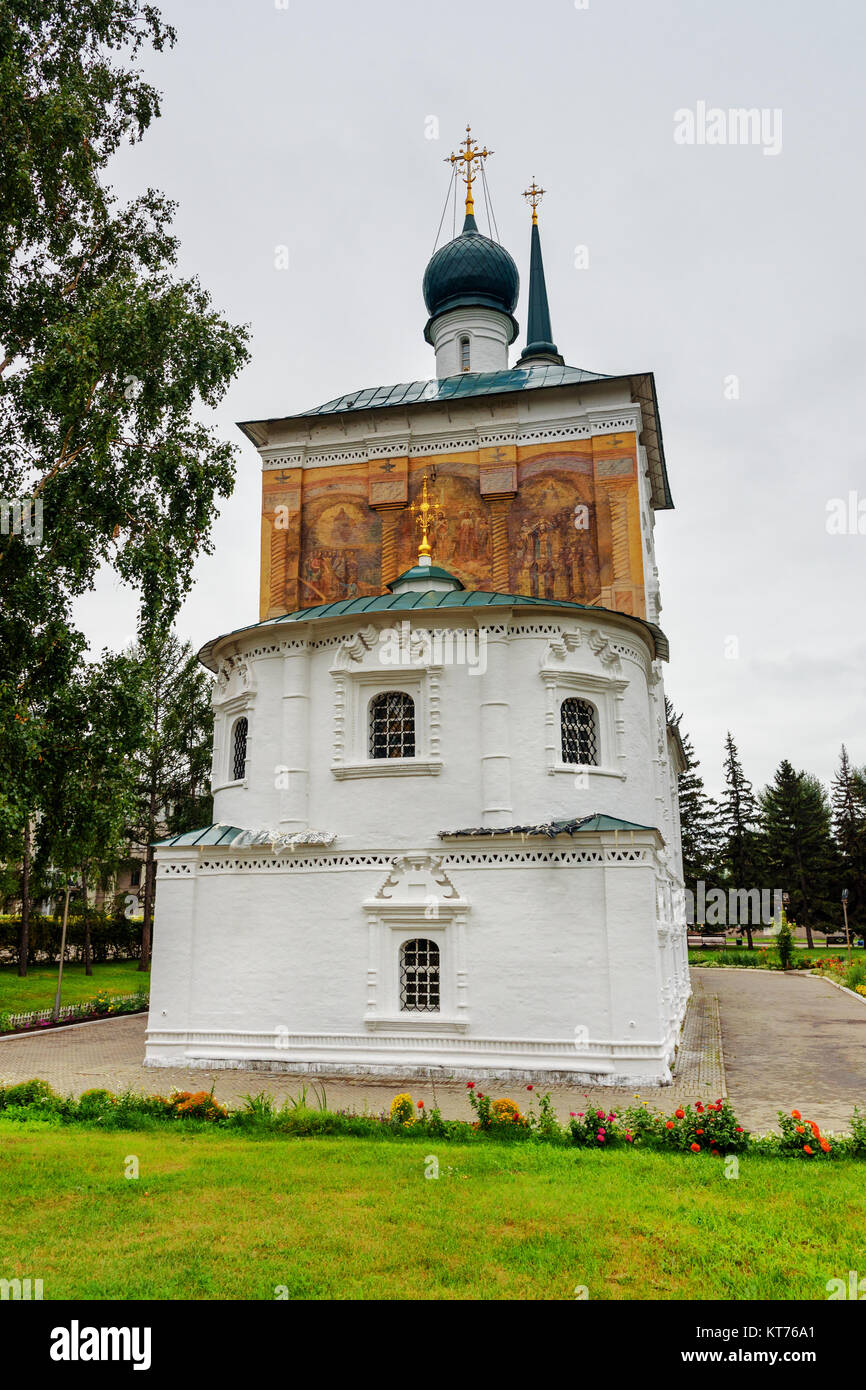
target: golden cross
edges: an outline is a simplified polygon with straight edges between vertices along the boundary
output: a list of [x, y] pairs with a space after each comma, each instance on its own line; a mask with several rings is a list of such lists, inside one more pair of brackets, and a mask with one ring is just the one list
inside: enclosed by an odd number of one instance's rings
[[[422, 495], [420, 504], [411, 503], [409, 509], [413, 516], [414, 521], [420, 532], [420, 538], [418, 550], [418, 560], [425, 556], [431, 556], [432, 552], [429, 540], [429, 535], [434, 521], [438, 521], [445, 514], [437, 503], [429, 500], [427, 484], [427, 474], [422, 477]], [[430, 516], [433, 512], [437, 514], [434, 518]]]
[[531, 186], [528, 190], [523, 192], [522, 196], [531, 201], [532, 211], [532, 224], [537, 225], [537, 205], [546, 190], [537, 186], [533, 175]]
[[459, 148], [459, 152], [446, 157], [446, 162], [450, 162], [454, 166], [460, 163], [464, 164], [462, 175], [467, 187], [465, 209], [467, 215], [474, 215], [474, 203], [472, 191], [472, 184], [482, 166], [481, 162], [494, 152], [486, 148], [479, 150], [477, 141], [471, 139], [471, 128], [467, 124], [466, 131], [466, 137]]

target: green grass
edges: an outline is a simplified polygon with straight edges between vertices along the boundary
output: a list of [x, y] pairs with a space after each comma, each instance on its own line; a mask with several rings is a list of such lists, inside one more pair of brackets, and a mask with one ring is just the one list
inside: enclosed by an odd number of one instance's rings
[[[138, 971], [138, 962], [134, 960], [94, 964], [92, 977], [86, 977], [83, 963], [65, 964], [63, 974], [62, 1003], [69, 1004], [82, 1002], [93, 997], [102, 989], [112, 994], [134, 993], [149, 988], [149, 973]], [[28, 968], [28, 975], [23, 979], [18, 979], [16, 965], [0, 965], [0, 1013], [50, 1008], [54, 1002], [57, 981], [58, 965], [39, 964]]]
[[[0, 1278], [43, 1278], [45, 1299], [272, 1299], [281, 1285], [292, 1299], [572, 1299], [581, 1284], [593, 1299], [826, 1299], [826, 1281], [862, 1264], [863, 1166], [844, 1160], [819, 1167], [753, 1157], [740, 1159], [739, 1178], [726, 1181], [722, 1160], [638, 1151], [607, 1154], [531, 1144], [389, 1143], [349, 1139], [259, 1139], [207, 1130], [115, 1132], [0, 1119]], [[439, 1180], [424, 1178], [428, 1155], [439, 1157]], [[139, 1180], [123, 1177], [129, 1156], [139, 1159]]]

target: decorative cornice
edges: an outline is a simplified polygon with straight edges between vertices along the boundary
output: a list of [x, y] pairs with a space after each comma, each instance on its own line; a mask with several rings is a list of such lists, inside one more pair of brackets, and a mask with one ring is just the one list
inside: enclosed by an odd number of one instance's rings
[[638, 433], [641, 427], [641, 411], [639, 405], [624, 405], [617, 408], [587, 410], [578, 420], [557, 418], [539, 420], [530, 425], [509, 424], [473, 426], [464, 430], [387, 437], [367, 436], [341, 446], [333, 442], [275, 445], [259, 449], [263, 470], [291, 467], [316, 467], [357, 462], [368, 462], [372, 459], [392, 457], [414, 457], [477, 451], [483, 448], [498, 445], [522, 446], [590, 438], [599, 435], [626, 431]]

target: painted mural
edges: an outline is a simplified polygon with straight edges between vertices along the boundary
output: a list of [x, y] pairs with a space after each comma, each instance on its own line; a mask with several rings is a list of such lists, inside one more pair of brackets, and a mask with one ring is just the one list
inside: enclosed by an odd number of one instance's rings
[[634, 435], [609, 435], [553, 444], [463, 453], [455, 457], [380, 459], [343, 466], [268, 471], [264, 473], [261, 616], [266, 617], [341, 599], [383, 593], [389, 581], [416, 562], [418, 537], [409, 505], [418, 499], [424, 474], [437, 512], [431, 540], [434, 560], [472, 588], [575, 601], [644, 616], [645, 601]]

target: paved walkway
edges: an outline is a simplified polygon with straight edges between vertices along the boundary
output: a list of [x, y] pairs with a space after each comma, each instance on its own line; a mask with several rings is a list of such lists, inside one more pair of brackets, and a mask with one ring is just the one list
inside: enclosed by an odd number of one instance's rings
[[[672, 1086], [642, 1089], [641, 1097], [666, 1110], [693, 1099], [715, 1099], [728, 1093], [743, 1124], [763, 1132], [776, 1127], [776, 1110], [797, 1108], [831, 1132], [846, 1131], [855, 1102], [866, 1110], [866, 1007], [821, 979], [762, 971], [695, 968], [692, 972], [694, 990]], [[0, 1041], [0, 1083], [42, 1077], [62, 1094], [78, 1094], [90, 1088], [168, 1093], [172, 1089], [213, 1089], [219, 1101], [235, 1104], [245, 1096], [266, 1090], [279, 1101], [313, 1084], [309, 1077], [259, 1071], [145, 1068], [142, 1064], [146, 1016], [140, 1015]], [[384, 1110], [397, 1090], [406, 1089], [429, 1106], [438, 1101], [446, 1117], [465, 1118], [471, 1114], [464, 1083], [321, 1078], [330, 1108]], [[634, 1090], [558, 1086], [549, 1088], [561, 1119], [592, 1105], [616, 1110], [634, 1101]], [[519, 1100], [519, 1088], [512, 1085], [494, 1088]]]
[[797, 972], [785, 973], [751, 969], [718, 969], [692, 969], [693, 980], [701, 976], [703, 988], [719, 999], [727, 1090], [733, 1106], [745, 1127], [762, 1132], [777, 1128], [777, 1111], [796, 1108], [830, 1132], [846, 1132], [855, 1104], [866, 1112], [866, 1005], [824, 979]]

